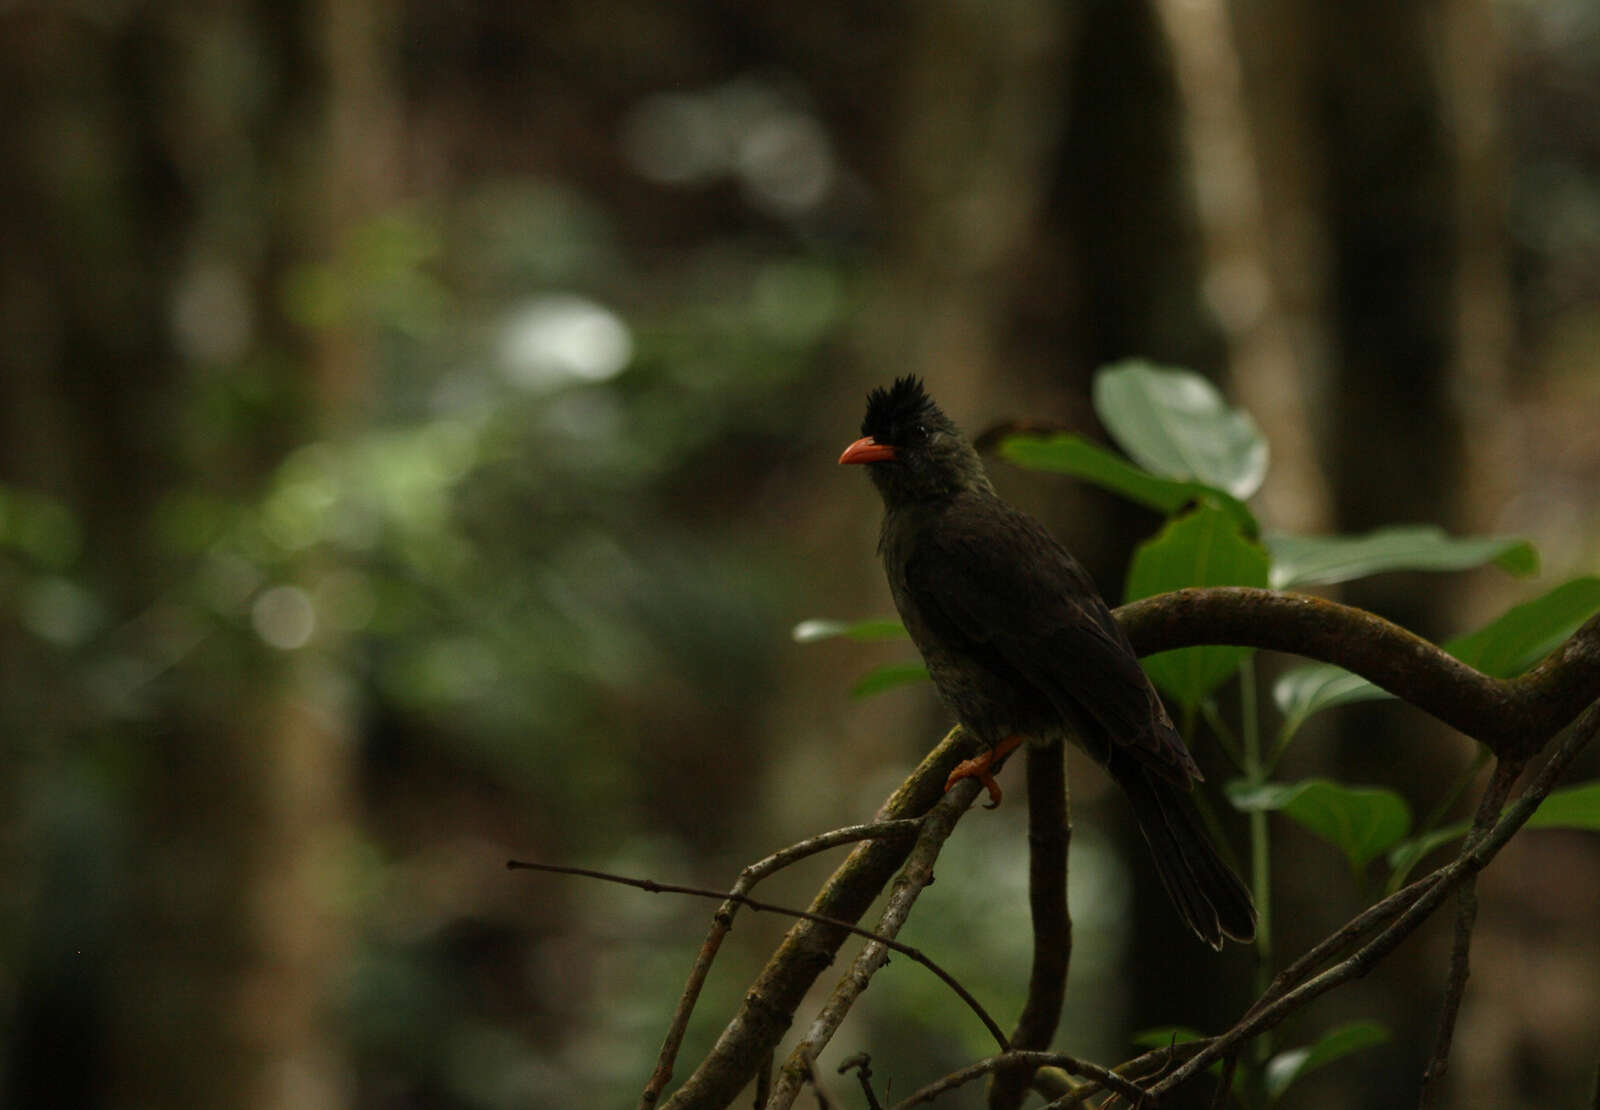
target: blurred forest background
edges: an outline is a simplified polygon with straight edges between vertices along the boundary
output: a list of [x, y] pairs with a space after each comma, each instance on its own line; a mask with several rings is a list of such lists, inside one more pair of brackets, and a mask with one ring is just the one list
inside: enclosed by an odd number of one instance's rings
[[[0, 4], [0, 862], [3, 1101], [7, 1106], [518, 1108], [633, 1105], [712, 906], [502, 868], [513, 855], [726, 888], [743, 865], [803, 836], [866, 818], [948, 723], [925, 684], [853, 702], [851, 680], [907, 645], [795, 645], [796, 621], [890, 610], [874, 553], [879, 503], [860, 474], [835, 467], [870, 386], [915, 370], [970, 433], [1021, 416], [1100, 436], [1087, 400], [1092, 371], [1129, 355], [1201, 370], [1258, 418], [1274, 452], [1258, 511], [1273, 528], [1345, 532], [1410, 521], [1533, 539], [1552, 582], [1600, 562], [1600, 7], [1591, 0], [1216, 0], [746, 4], [717, 0], [10, 2]], [[1459, 1106], [1573, 1106], [1587, 1094], [1600, 1050], [1600, 847], [1579, 833], [1526, 835], [1489, 869], [1450, 1089]], [[1126, 1056], [1130, 1031], [1168, 1021], [1212, 1028], [1249, 999], [1250, 953], [1210, 954], [1181, 931], [1100, 773], [1074, 762], [1076, 957], [1060, 1048], [1108, 1063]], [[1021, 1001], [1029, 952], [1020, 777], [1005, 808], [962, 824], [904, 938], [945, 963], [1006, 1023]], [[1300, 1106], [1411, 1106], [1444, 975], [1450, 923], [1436, 921], [1391, 964], [1305, 1014], [1306, 1026], [1376, 1015], [1395, 1039], [1297, 1088]], [[1343, 709], [1296, 750], [1296, 771], [1395, 786], [1424, 811], [1472, 756], [1471, 744], [1402, 706]], [[981, 1028], [923, 971], [903, 960], [878, 980], [834, 1051], [865, 1049], [901, 1094], [986, 1052]], [[1129, 549], [1157, 519], [1082, 486], [993, 464], [1002, 492], [1048, 521], [1117, 601]], [[1485, 572], [1381, 578], [1341, 594], [1439, 640], [1537, 588]], [[1327, 848], [1285, 827], [1276, 864], [1281, 951], [1292, 955], [1359, 908], [1363, 894]], [[678, 1074], [703, 1053], [785, 922], [745, 916], [701, 1001]], [[763, 886], [764, 897], [801, 905], [829, 863], [824, 858]]]

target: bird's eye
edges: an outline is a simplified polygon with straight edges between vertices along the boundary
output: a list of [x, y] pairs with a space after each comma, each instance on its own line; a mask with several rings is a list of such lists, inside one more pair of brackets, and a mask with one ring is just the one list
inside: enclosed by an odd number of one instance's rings
[[915, 431], [917, 438], [922, 439], [928, 438], [928, 429], [926, 425], [922, 424], [917, 424], [915, 427]]

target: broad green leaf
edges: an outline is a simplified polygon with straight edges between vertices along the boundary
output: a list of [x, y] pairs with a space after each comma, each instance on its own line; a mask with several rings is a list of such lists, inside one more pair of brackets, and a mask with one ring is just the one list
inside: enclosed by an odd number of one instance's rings
[[1161, 477], [1133, 465], [1109, 451], [1075, 434], [1057, 433], [1047, 436], [1020, 434], [1008, 436], [999, 445], [1000, 456], [1024, 468], [1071, 475], [1082, 479], [1143, 506], [1171, 515], [1192, 502], [1208, 503], [1227, 510], [1248, 535], [1259, 531], [1256, 521], [1244, 503], [1223, 490], [1196, 482]]
[[1528, 821], [1527, 828], [1558, 828], [1600, 831], [1600, 779], [1552, 792], [1541, 802]]
[[1390, 1033], [1386, 1027], [1374, 1021], [1355, 1021], [1340, 1026], [1326, 1033], [1311, 1044], [1277, 1054], [1267, 1063], [1263, 1077], [1263, 1085], [1270, 1100], [1277, 1101], [1293, 1083], [1312, 1071], [1356, 1052], [1389, 1041]]
[[1251, 785], [1239, 779], [1227, 784], [1226, 793], [1233, 806], [1243, 811], [1278, 811], [1340, 849], [1358, 878], [1368, 862], [1394, 845], [1411, 830], [1411, 814], [1405, 800], [1392, 790], [1374, 787], [1349, 787], [1319, 778], [1294, 783], [1271, 783]]
[[928, 679], [926, 667], [920, 662], [901, 662], [881, 665], [870, 670], [852, 685], [850, 693], [853, 698], [865, 698], [901, 686]]
[[1486, 674], [1504, 679], [1521, 673], [1540, 660], [1575, 632], [1579, 626], [1600, 610], [1600, 577], [1583, 577], [1568, 581], [1536, 599], [1515, 606], [1481, 629], [1454, 639], [1444, 646], [1451, 654]]
[[[1491, 677], [1508, 678], [1520, 674], [1553, 650], [1600, 608], [1600, 578], [1584, 577], [1564, 583], [1536, 599], [1513, 607], [1483, 628], [1448, 641], [1443, 646], [1446, 651]], [[1291, 733], [1313, 714], [1335, 706], [1393, 696], [1360, 677], [1327, 663], [1311, 663], [1286, 670], [1274, 684], [1273, 695]]]
[[[1241, 532], [1236, 521], [1226, 511], [1202, 506], [1168, 522], [1161, 532], [1138, 547], [1129, 571], [1125, 595], [1130, 601], [1189, 586], [1265, 586], [1269, 566], [1265, 551]], [[1195, 704], [1230, 677], [1253, 649], [1228, 646], [1201, 646], [1160, 653], [1142, 661], [1148, 674], [1161, 689], [1187, 706]]]
[[797, 623], [792, 630], [792, 637], [796, 643], [811, 643], [840, 636], [857, 641], [871, 641], [903, 638], [907, 635], [901, 622], [894, 618], [874, 618], [856, 621], [844, 621], [824, 619], [811, 619]]
[[1537, 572], [1538, 555], [1527, 541], [1510, 537], [1452, 537], [1434, 525], [1407, 525], [1379, 529], [1362, 536], [1309, 537], [1280, 534], [1264, 538], [1273, 560], [1272, 588], [1338, 583], [1382, 573], [1403, 570], [1444, 571], [1470, 569], [1492, 561], [1520, 577]]
[[1097, 414], [1124, 451], [1147, 470], [1164, 477], [1216, 487], [1243, 501], [1259, 490], [1267, 468], [1268, 447], [1252, 417], [1242, 410], [1231, 408], [1208, 380], [1190, 371], [1161, 368], [1142, 360], [1128, 360], [1099, 371], [1093, 383], [1093, 401]]

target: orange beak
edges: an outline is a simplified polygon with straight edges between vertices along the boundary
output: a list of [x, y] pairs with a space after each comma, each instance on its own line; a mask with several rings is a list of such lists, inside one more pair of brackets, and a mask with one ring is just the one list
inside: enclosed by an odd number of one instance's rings
[[895, 450], [893, 446], [878, 443], [874, 438], [867, 436], [852, 443], [845, 449], [838, 460], [840, 465], [853, 464], [864, 464], [895, 459]]

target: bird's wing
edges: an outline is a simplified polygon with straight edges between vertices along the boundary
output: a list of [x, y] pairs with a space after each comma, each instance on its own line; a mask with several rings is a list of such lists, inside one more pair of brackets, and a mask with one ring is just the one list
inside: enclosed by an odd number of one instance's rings
[[979, 506], [959, 505], [918, 539], [904, 566], [906, 586], [925, 621], [952, 646], [963, 645], [974, 657], [996, 656], [1037, 690], [1070, 722], [1092, 721], [1104, 735], [1082, 739], [1116, 745], [1163, 777], [1185, 786], [1200, 776], [1128, 643], [1086, 572], [1038, 523], [994, 498]]

